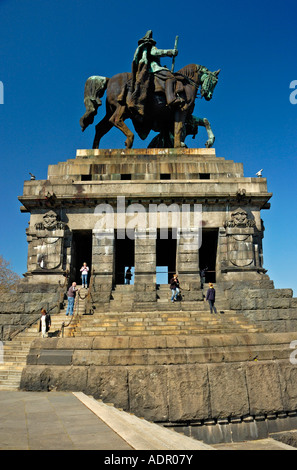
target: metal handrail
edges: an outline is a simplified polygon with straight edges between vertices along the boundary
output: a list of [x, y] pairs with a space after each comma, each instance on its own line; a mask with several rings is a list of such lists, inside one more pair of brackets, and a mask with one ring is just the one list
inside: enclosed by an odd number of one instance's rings
[[[71, 325], [73, 319], [75, 315], [75, 313], [72, 313], [74, 314], [70, 316], [70, 319], [66, 326], [65, 323], [65, 321], [62, 322], [61, 329], [61, 335], [63, 339], [64, 335], [64, 329]], [[78, 315], [78, 308], [79, 300], [77, 300], [76, 315]]]
[[[72, 316], [71, 314], [70, 320], [67, 325], [64, 320], [62, 323], [61, 328], [61, 337], [64, 337], [64, 329], [68, 327], [69, 327], [72, 322], [73, 318], [76, 316], [78, 316], [79, 298], [79, 295], [75, 298], [77, 299], [75, 303], [74, 310], [74, 312]], [[75, 315], [75, 311], [76, 309], [76, 313]]]
[[86, 310], [88, 310], [90, 309], [90, 305], [94, 302], [92, 302], [92, 297], [93, 285], [96, 273], [95, 274], [95, 270], [93, 267], [91, 274], [89, 285], [89, 288], [87, 296], [86, 306]]

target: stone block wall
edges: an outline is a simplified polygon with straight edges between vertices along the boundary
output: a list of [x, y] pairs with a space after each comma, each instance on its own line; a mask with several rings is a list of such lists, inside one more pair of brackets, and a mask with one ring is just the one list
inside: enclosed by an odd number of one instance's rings
[[38, 339], [32, 345], [27, 364], [22, 376], [21, 388], [25, 390], [79, 390], [147, 419], [173, 426], [203, 426], [211, 423], [216, 424], [223, 420], [227, 423], [246, 420], [265, 419], [269, 416], [287, 416], [297, 411], [297, 394], [295, 385], [297, 377], [297, 365], [290, 360], [292, 352], [291, 342], [297, 340], [297, 333], [256, 333], [258, 334], [185, 336], [145, 337], [58, 338]]
[[24, 280], [18, 286], [15, 293], [0, 293], [0, 341], [9, 340], [11, 336], [30, 324], [35, 322], [40, 316], [41, 309], [44, 308], [52, 314], [60, 312], [60, 305], [63, 299], [63, 290], [59, 285], [55, 287], [47, 284], [32, 285]]
[[113, 285], [114, 259], [114, 241], [113, 232], [107, 232], [100, 231], [100, 233], [96, 232], [93, 233], [92, 242], [92, 269], [94, 273], [93, 277], [92, 294], [92, 304], [104, 304], [109, 302]]

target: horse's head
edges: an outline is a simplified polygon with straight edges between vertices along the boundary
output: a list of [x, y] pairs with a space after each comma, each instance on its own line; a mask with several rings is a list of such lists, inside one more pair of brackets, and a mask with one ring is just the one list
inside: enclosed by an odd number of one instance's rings
[[207, 101], [211, 100], [213, 93], [215, 87], [218, 81], [218, 76], [220, 72], [220, 70], [218, 70], [214, 72], [209, 71], [206, 67], [202, 67], [202, 74], [200, 79], [201, 81], [201, 98], [204, 97]]

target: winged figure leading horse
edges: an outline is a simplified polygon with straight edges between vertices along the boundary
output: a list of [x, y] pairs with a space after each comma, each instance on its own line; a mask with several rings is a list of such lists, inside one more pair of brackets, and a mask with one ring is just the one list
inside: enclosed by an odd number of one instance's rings
[[193, 139], [198, 131], [198, 125], [206, 128], [208, 135], [208, 139], [205, 145], [209, 148], [213, 145], [215, 138], [208, 120], [193, 116], [195, 101], [198, 93], [208, 101], [212, 98], [214, 89], [217, 83], [220, 70], [212, 72], [203, 66], [195, 64], [189, 64], [176, 72], [160, 65], [160, 57], [173, 57], [173, 64], [177, 53], [177, 39], [174, 49], [156, 49], [152, 35], [152, 31], [148, 31], [140, 41], [134, 55], [131, 72], [120, 73], [110, 78], [99, 76], [89, 77], [85, 84], [84, 99], [86, 111], [80, 120], [80, 124], [83, 131], [94, 121], [98, 108], [102, 103], [101, 99], [106, 91], [106, 113], [104, 117], [95, 127], [96, 131], [93, 145], [94, 149], [99, 148], [101, 138], [114, 126], [121, 130], [126, 137], [125, 148], [132, 148], [134, 135], [125, 123], [126, 119], [130, 118], [137, 134], [144, 141], [152, 130], [159, 133], [152, 141], [149, 147], [177, 148], [185, 146], [184, 141], [187, 135], [193, 135]]

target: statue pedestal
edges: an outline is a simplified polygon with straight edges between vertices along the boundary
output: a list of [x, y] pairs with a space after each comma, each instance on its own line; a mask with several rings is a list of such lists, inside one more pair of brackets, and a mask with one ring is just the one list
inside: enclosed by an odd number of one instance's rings
[[[291, 342], [296, 338], [297, 318], [297, 304], [290, 289], [275, 289], [264, 268], [262, 241], [264, 229], [260, 210], [269, 208], [266, 178], [244, 178], [242, 164], [216, 157], [214, 149], [135, 150], [78, 150], [76, 158], [50, 166], [47, 181], [26, 181], [21, 199], [24, 211], [30, 212], [28, 267], [27, 280], [39, 290], [42, 269], [49, 286], [49, 295], [56, 291], [58, 270], [69, 273], [69, 282], [80, 282], [80, 266], [86, 261], [90, 268], [90, 293], [94, 308], [94, 315], [79, 315], [80, 328], [75, 338], [38, 339], [32, 344], [26, 367], [22, 375], [21, 390], [43, 390], [46, 383], [61, 390], [80, 390], [147, 419], [165, 423], [191, 433], [199, 439], [212, 443], [241, 437], [254, 439], [255, 431], [269, 433], [269, 425], [289, 429], [296, 416], [295, 376], [297, 371], [296, 365], [288, 359], [292, 357]], [[171, 303], [169, 280], [176, 271], [179, 277], [183, 298], [182, 302]], [[208, 282], [215, 282], [217, 315], [209, 313], [208, 305], [203, 300]], [[125, 285], [125, 271], [128, 266], [134, 268], [132, 285]], [[206, 286], [201, 287], [200, 270], [206, 268]], [[159, 270], [165, 267], [167, 271], [161, 282]], [[59, 354], [48, 354], [49, 349], [58, 350]], [[24, 295], [32, 297], [29, 288]]]
[[[241, 281], [252, 278], [256, 285], [264, 272], [262, 250], [263, 225], [261, 219], [260, 210], [267, 207], [271, 194], [267, 192], [266, 179], [244, 177], [242, 164], [216, 156], [214, 149], [131, 149], [127, 150], [77, 150], [76, 158], [48, 166], [48, 180], [25, 181], [23, 195], [19, 198], [23, 205], [22, 210], [31, 213], [30, 224], [28, 231], [28, 273], [39, 282], [39, 273], [47, 271], [48, 283], [52, 274], [69, 272], [69, 282], [80, 282], [79, 263], [85, 261], [95, 270], [98, 293], [96, 302], [109, 302], [111, 290], [118, 284], [124, 283], [124, 271], [127, 266], [134, 266], [134, 295], [137, 302], [156, 301], [157, 268], [160, 264], [168, 267], [168, 280], [176, 271], [184, 288], [184, 299], [191, 300], [202, 299], [200, 284], [200, 270], [207, 267], [206, 281], [223, 282], [237, 277]], [[157, 240], [167, 238], [169, 254], [165, 257], [166, 243], [160, 252]], [[104, 242], [106, 235], [105, 231], [109, 231], [108, 244]], [[136, 238], [141, 231], [144, 236]], [[51, 277], [56, 283], [56, 276]]]

